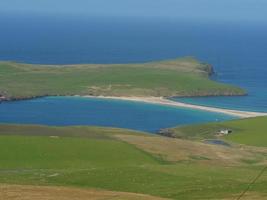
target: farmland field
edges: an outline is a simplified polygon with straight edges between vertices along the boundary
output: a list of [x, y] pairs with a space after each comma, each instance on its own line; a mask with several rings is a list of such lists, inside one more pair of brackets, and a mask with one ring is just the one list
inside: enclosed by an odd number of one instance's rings
[[[229, 147], [208, 144], [198, 141], [175, 139], [120, 129], [116, 129], [92, 127], [55, 127], [11, 125], [0, 125], [0, 182], [7, 190], [16, 191], [11, 185], [29, 185], [34, 190], [34, 186], [59, 186], [75, 188], [86, 190], [100, 190], [144, 194], [158, 197], [176, 199], [219, 199], [232, 199], [238, 196], [247, 186], [250, 181], [256, 176], [266, 163], [267, 150], [263, 148], [247, 146], [241, 148], [237, 146]], [[247, 198], [264, 199], [267, 195], [265, 188], [267, 181], [267, 173], [264, 173], [261, 177], [250, 189]]]

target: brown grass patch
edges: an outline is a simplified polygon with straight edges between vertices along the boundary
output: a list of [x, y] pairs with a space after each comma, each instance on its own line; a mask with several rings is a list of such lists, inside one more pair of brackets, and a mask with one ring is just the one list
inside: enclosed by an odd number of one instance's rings
[[[266, 160], [262, 151], [262, 149], [257, 150], [257, 148], [245, 147], [225, 147], [221, 145], [216, 145], [208, 144], [200, 142], [170, 138], [157, 136], [147, 136], [125, 135], [117, 135], [116, 137], [124, 141], [134, 145], [139, 148], [147, 152], [157, 156], [161, 158], [166, 161], [174, 162], [185, 161], [194, 161], [204, 163], [216, 164], [233, 165], [237, 165], [246, 163], [263, 164]], [[266, 149], [263, 151], [267, 152]]]
[[155, 197], [147, 195], [138, 194], [121, 192], [106, 191], [93, 189], [77, 189], [62, 187], [50, 187], [30, 186], [8, 185], [0, 185], [0, 199], [7, 200], [162, 200], [162, 198]]

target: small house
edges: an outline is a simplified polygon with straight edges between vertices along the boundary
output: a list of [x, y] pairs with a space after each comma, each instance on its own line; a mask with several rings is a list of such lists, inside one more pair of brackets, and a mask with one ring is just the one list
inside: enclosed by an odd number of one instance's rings
[[233, 130], [227, 129], [222, 129], [220, 130], [219, 130], [218, 134], [221, 135], [227, 135], [233, 132], [231, 131]]

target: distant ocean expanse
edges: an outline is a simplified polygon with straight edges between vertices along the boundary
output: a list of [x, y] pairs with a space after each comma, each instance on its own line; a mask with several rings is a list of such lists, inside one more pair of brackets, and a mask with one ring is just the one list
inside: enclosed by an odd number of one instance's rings
[[[49, 64], [99, 63], [128, 63], [167, 59], [186, 56], [193, 56], [214, 66], [216, 73], [212, 78], [218, 81], [236, 85], [246, 89], [249, 95], [244, 97], [180, 98], [176, 100], [197, 104], [252, 111], [267, 111], [267, 26], [263, 24], [243, 24], [211, 23], [187, 21], [173, 21], [121, 19], [115, 18], [106, 19], [92, 18], [88, 19], [78, 18], [12, 15], [0, 14], [1, 35], [0, 40], [0, 60], [9, 60], [28, 63]], [[138, 130], [148, 130], [153, 131], [166, 125], [175, 125], [175, 123], [167, 123], [159, 127], [151, 125], [151, 128], [138, 127]], [[204, 121], [213, 121], [218, 117], [207, 117]], [[57, 103], [59, 99], [43, 99], [48, 102], [52, 100]], [[2, 108], [4, 104], [0, 106], [0, 112], [9, 111]], [[0, 122], [9, 122], [1, 117]], [[192, 115], [192, 122], [197, 122], [194, 117]], [[227, 115], [222, 118], [218, 119], [229, 119]], [[20, 120], [25, 121], [27, 117]], [[38, 105], [40, 100], [36, 100]]]

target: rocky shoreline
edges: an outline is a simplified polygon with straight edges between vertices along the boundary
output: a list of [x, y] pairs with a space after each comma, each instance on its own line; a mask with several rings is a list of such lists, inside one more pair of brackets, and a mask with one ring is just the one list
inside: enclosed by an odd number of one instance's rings
[[[22, 97], [13, 97], [9, 98], [4, 96], [0, 96], [0, 103], [2, 102], [6, 102], [19, 101], [35, 99], [39, 98], [50, 97], [65, 97], [69, 96], [70, 97], [81, 96], [85, 96], [90, 97], [88, 96], [95, 97], [101, 96], [103, 95], [96, 95], [98, 96], [92, 95], [42, 95], [38, 96]], [[224, 97], [231, 96], [245, 96], [248, 94], [231, 94], [227, 95], [228, 94], [224, 95], [198, 95], [194, 96], [190, 95], [175, 96], [165, 97], [163, 98], [167, 98], [184, 97], [207, 97], [222, 96], [226, 96]], [[118, 96], [114, 96], [114, 98], [121, 98]], [[109, 97], [111, 96], [106, 96], [104, 94], [103, 97]], [[131, 96], [128, 97], [131, 98]], [[156, 96], [155, 98], [157, 98]]]
[[[83, 94], [82, 95], [76, 94], [70, 94], [66, 95], [54, 94], [49, 95], [47, 93], [46, 95], [42, 95], [23, 97], [9, 97], [2, 95], [0, 95], [0, 104], [1, 102], [10, 101], [20, 101], [34, 99], [39, 98], [56, 96], [60, 97], [69, 96], [91, 96], [93, 97], [97, 96], [110, 97], [109, 95], [101, 95], [87, 94], [89, 95]], [[217, 93], [219, 94], [213, 93], [215, 94], [211, 94], [205, 93], [207, 94], [201, 93], [197, 93], [193, 95], [188, 95], [184, 94], [182, 95], [168, 96], [164, 96], [164, 98], [169, 99], [167, 98], [184, 97], [207, 97], [226, 96], [224, 97], [231, 96], [245, 96], [249, 95], [245, 92], [243, 93], [238, 93], [230, 92], [228, 93], [223, 93], [225, 94]], [[114, 98], [120, 98], [120, 96], [114, 96]], [[132, 97], [130, 94], [128, 97]], [[160, 98], [158, 97], [154, 96], [156, 97], [154, 98]], [[145, 95], [144, 98], [146, 98]]]
[[61, 96], [59, 95], [43, 95], [37, 96], [21, 97], [11, 97], [1, 96], [0, 94], [0, 103], [2, 102], [6, 102], [19, 101], [28, 100], [40, 98], [52, 96]]

